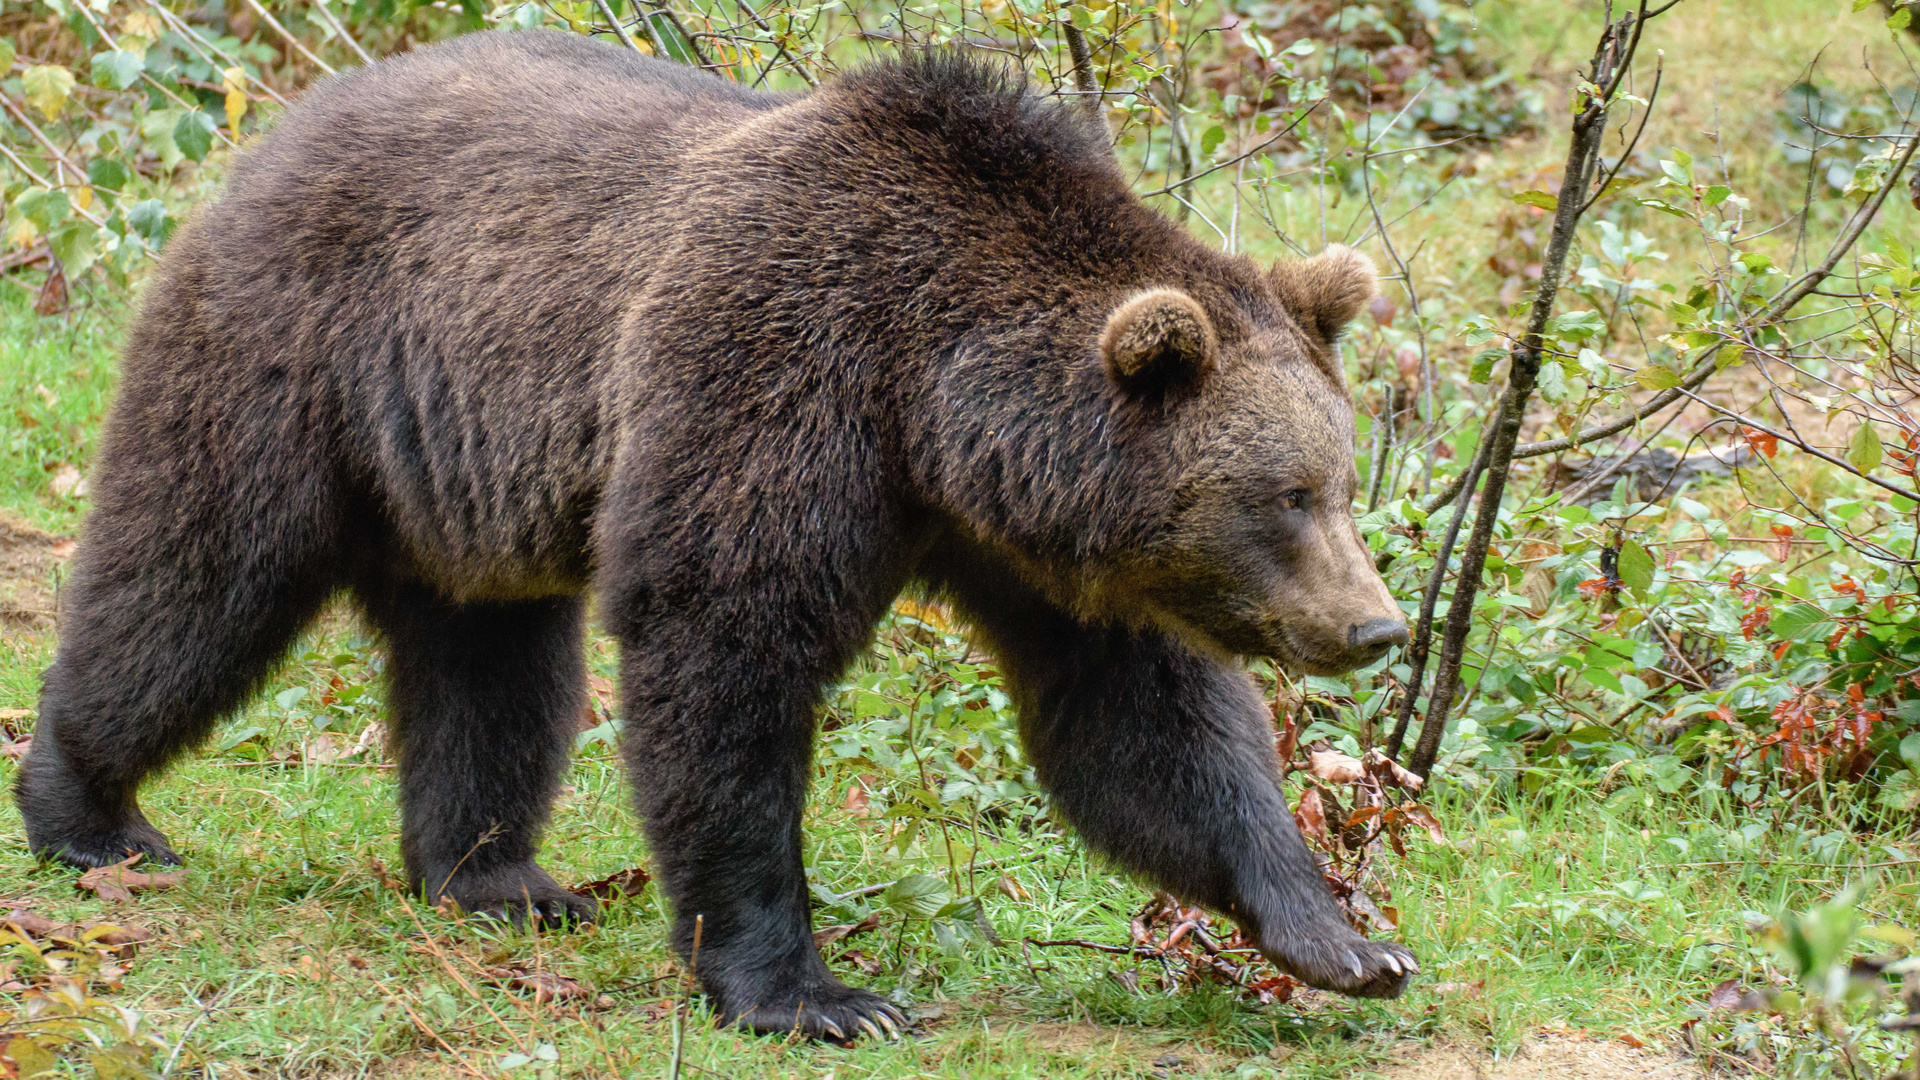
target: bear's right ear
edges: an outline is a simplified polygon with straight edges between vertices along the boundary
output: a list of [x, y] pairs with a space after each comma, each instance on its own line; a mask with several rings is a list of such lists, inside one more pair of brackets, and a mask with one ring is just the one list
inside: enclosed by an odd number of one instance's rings
[[1130, 298], [1111, 313], [1099, 342], [1108, 377], [1119, 387], [1131, 393], [1147, 393], [1176, 386], [1198, 386], [1215, 367], [1218, 344], [1216, 332], [1203, 308], [1189, 294], [1174, 288], [1154, 288]]

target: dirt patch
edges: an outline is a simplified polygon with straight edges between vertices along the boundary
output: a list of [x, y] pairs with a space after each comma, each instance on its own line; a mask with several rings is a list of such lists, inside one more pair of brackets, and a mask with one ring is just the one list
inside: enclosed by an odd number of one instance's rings
[[0, 511], [0, 628], [45, 630], [54, 628], [55, 618], [55, 568], [72, 554], [74, 543], [71, 539], [53, 535]]
[[1552, 1036], [1528, 1040], [1513, 1054], [1497, 1061], [1484, 1049], [1451, 1045], [1416, 1047], [1375, 1071], [1391, 1080], [1698, 1080], [1705, 1072], [1687, 1061], [1651, 1048], [1635, 1048], [1622, 1042]]

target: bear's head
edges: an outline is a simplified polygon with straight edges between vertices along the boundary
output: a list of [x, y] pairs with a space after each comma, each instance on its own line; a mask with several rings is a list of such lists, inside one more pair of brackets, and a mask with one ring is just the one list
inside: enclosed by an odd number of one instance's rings
[[1110, 312], [1099, 340], [1106, 375], [1125, 398], [1176, 399], [1175, 485], [1163, 524], [1126, 589], [1155, 622], [1206, 648], [1240, 655], [1271, 657], [1306, 673], [1334, 674], [1371, 664], [1408, 637], [1403, 615], [1381, 580], [1350, 512], [1356, 489], [1354, 411], [1337, 356], [1336, 337], [1374, 294], [1375, 269], [1366, 257], [1337, 245], [1316, 258], [1277, 264], [1260, 282], [1289, 318], [1239, 326], [1228, 345], [1200, 301], [1178, 288], [1156, 288], [1134, 294]]

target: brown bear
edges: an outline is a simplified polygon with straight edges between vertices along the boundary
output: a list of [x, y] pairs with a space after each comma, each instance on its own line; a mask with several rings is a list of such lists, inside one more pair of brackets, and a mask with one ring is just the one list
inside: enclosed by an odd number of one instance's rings
[[697, 970], [717, 1014], [746, 1028], [840, 1038], [903, 1022], [893, 1006], [830, 975], [811, 939], [800, 833], [817, 709], [903, 588], [949, 598], [996, 654], [1015, 695], [1024, 741], [1058, 809], [1091, 845], [1159, 885], [1236, 917], [1277, 963], [1310, 984], [1359, 995], [1395, 995], [1416, 964], [1404, 948], [1363, 938], [1344, 922], [1284, 803], [1267, 713], [1238, 657], [1269, 656], [1310, 673], [1373, 663], [1407, 634], [1351, 520], [1353, 416], [1333, 341], [1374, 288], [1371, 264], [1345, 249], [1267, 269], [1205, 247], [1131, 194], [1097, 117], [1038, 97], [1011, 75], [949, 54], [914, 55], [852, 74], [805, 96], [773, 95], [561, 32], [479, 33], [321, 83], [236, 164], [227, 193], [184, 226], [144, 295], [93, 481], [95, 501], [65, 594], [60, 646], [16, 791], [34, 850], [79, 865], [178, 858], [137, 807], [136, 788], [255, 691], [331, 593], [349, 591], [384, 641], [406, 865], [414, 887], [471, 911], [544, 922], [593, 916], [533, 862], [583, 697], [583, 599], [593, 590], [620, 649], [626, 756], [680, 952], [703, 925]]

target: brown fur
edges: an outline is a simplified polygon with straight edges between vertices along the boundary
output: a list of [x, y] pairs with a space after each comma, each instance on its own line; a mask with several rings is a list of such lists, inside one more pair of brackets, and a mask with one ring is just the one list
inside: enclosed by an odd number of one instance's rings
[[1405, 632], [1352, 526], [1352, 417], [1331, 342], [1371, 285], [1364, 260], [1342, 252], [1269, 272], [1204, 247], [1131, 195], [1097, 123], [950, 56], [919, 56], [854, 74], [803, 98], [764, 94], [566, 34], [473, 35], [321, 84], [239, 163], [227, 194], [182, 229], [144, 300], [113, 411], [20, 800], [33, 847], [79, 864], [175, 855], [134, 799], [140, 782], [194, 744], [261, 683], [329, 592], [351, 590], [387, 643], [407, 867], [417, 887], [473, 909], [552, 921], [592, 915], [532, 862], [580, 699], [582, 597], [592, 587], [621, 646], [626, 752], [680, 950], [703, 919], [699, 972], [720, 1013], [750, 1027], [840, 1037], [898, 1015], [877, 997], [834, 980], [811, 945], [799, 833], [816, 708], [897, 594], [911, 583], [953, 597], [1002, 656], [1036, 763], [1066, 817], [1127, 867], [1243, 920], [1275, 959], [1314, 984], [1362, 994], [1396, 993], [1413, 961], [1401, 948], [1362, 940], [1341, 921], [1281, 799], [1265, 713], [1232, 655], [1274, 655], [1309, 671], [1371, 663]]

